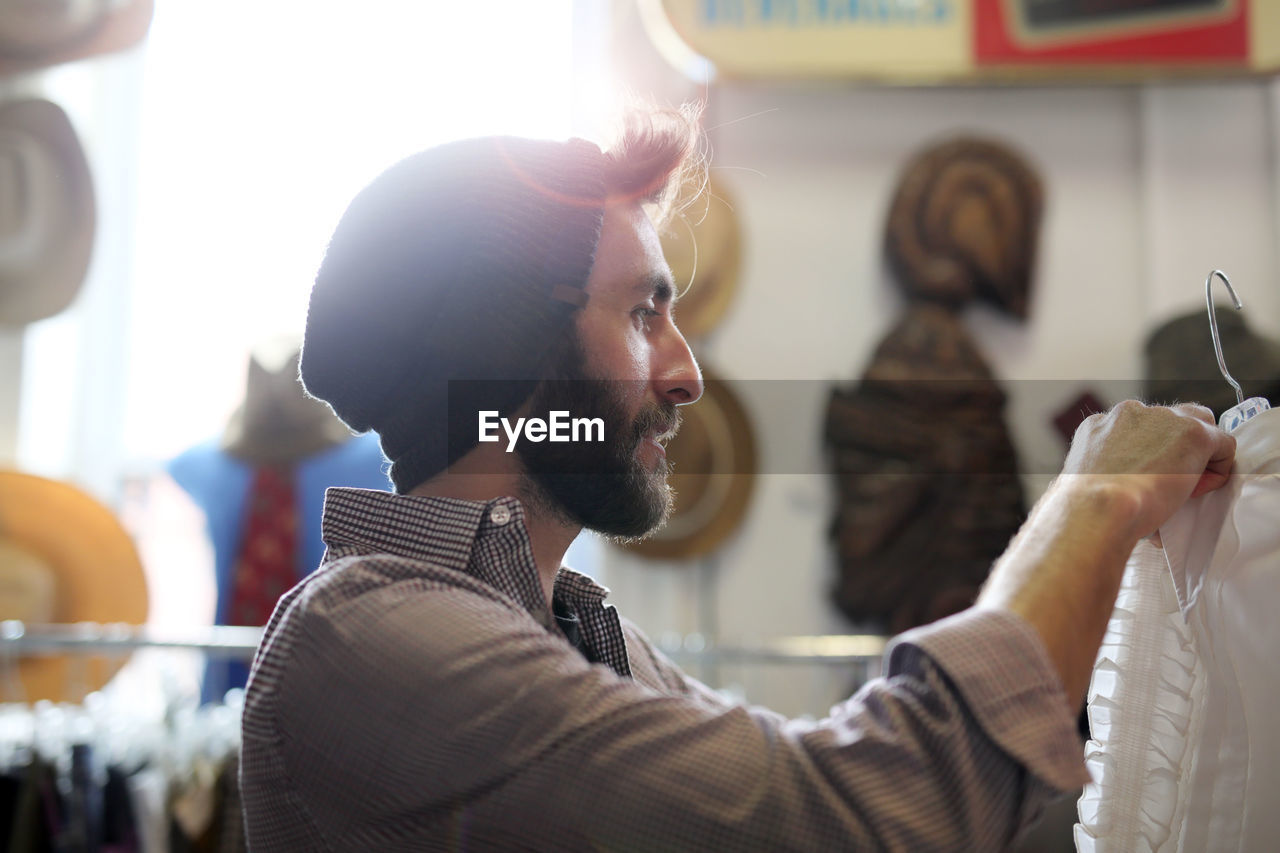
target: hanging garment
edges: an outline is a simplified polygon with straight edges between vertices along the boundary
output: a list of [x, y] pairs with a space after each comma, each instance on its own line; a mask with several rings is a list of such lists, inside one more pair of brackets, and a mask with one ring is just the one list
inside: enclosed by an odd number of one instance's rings
[[25, 770], [19, 795], [13, 811], [9, 834], [3, 849], [12, 853], [54, 853], [56, 837], [61, 828], [62, 803], [56, 785], [56, 768], [39, 756], [32, 756]]
[[1079, 853], [1208, 853], [1212, 851], [1274, 851], [1280, 834], [1280, 732], [1274, 722], [1274, 710], [1280, 702], [1280, 622], [1274, 617], [1280, 596], [1280, 412], [1274, 409], [1255, 416], [1236, 429], [1237, 449], [1234, 474], [1223, 488], [1190, 501], [1159, 530], [1164, 552], [1145, 541], [1132, 554], [1095, 668], [1088, 699], [1092, 736], [1085, 753], [1094, 781], [1080, 798], [1076, 842]]
[[106, 768], [106, 779], [102, 789], [102, 803], [103, 815], [100, 853], [139, 853], [140, 849], [136, 821], [128, 787], [127, 774], [120, 766], [113, 765]]
[[93, 747], [87, 744], [79, 743], [71, 746], [70, 787], [65, 800], [65, 817], [57, 839], [56, 847], [61, 851], [98, 851], [100, 846], [102, 815], [102, 787], [93, 777]]
[[140, 853], [169, 853], [168, 836], [168, 817], [166, 809], [166, 797], [167, 781], [162, 770], [154, 766], [148, 766], [130, 775], [126, 781], [138, 832], [137, 838]]

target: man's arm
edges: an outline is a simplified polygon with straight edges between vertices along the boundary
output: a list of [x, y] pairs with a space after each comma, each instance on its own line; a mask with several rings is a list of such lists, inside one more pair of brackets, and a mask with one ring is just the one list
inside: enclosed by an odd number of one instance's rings
[[[335, 603], [317, 602], [297, 628], [304, 639], [280, 668], [275, 721], [287, 784], [298, 804], [290, 821], [305, 821], [335, 849], [436, 849], [440, 839], [463, 837], [476, 849], [727, 850], [996, 850], [1032, 818], [1049, 793], [1079, 787], [1083, 756], [1056, 676], [1031, 628], [1009, 613], [971, 612], [903, 638], [891, 653], [887, 673], [819, 721], [805, 721], [689, 695], [665, 694], [593, 664], [526, 615], [474, 591], [401, 584]], [[250, 809], [251, 821], [264, 828], [279, 817]]]
[[297, 627], [299, 642], [281, 669], [275, 721], [283, 767], [300, 808], [336, 849], [431, 849], [447, 839], [463, 838], [477, 846], [553, 849], [816, 849], [1001, 850], [1050, 793], [1079, 786], [1084, 767], [1067, 698], [1078, 707], [1129, 545], [1158, 526], [1193, 490], [1207, 468], [1214, 486], [1230, 463], [1232, 442], [1207, 425], [1207, 412], [1148, 409], [1133, 403], [1094, 421], [1078, 435], [1066, 473], [1034, 511], [974, 610], [909, 634], [895, 645], [886, 674], [819, 722], [796, 721], [685, 695], [665, 695], [595, 666], [513, 606], [470, 590], [416, 580], [376, 588], [349, 600], [328, 601], [321, 590]]
[[1086, 420], [1076, 433], [1062, 473], [1039, 502], [995, 568], [976, 604], [980, 608], [1004, 609], [1023, 617], [1039, 633], [1074, 708], [1082, 704], [1102, 636], [1113, 608], [1125, 562], [1137, 541], [1152, 534], [1190, 497], [1221, 487], [1229, 475], [1235, 452], [1235, 439], [1215, 426], [1211, 411], [1189, 403], [1165, 409], [1128, 401]]

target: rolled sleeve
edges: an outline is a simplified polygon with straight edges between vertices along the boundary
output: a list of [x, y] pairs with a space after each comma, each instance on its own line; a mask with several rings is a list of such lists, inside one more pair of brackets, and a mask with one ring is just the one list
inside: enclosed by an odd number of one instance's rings
[[912, 676], [930, 663], [939, 669], [955, 687], [984, 733], [1052, 794], [1074, 791], [1090, 781], [1083, 759], [1083, 746], [1063, 686], [1036, 631], [1016, 614], [994, 610], [970, 610], [898, 636], [886, 651], [887, 679]]

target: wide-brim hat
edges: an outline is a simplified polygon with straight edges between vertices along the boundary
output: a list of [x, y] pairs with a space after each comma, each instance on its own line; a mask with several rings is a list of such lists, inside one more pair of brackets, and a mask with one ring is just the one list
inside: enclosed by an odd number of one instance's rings
[[678, 305], [678, 322], [682, 333], [690, 339], [704, 336], [719, 323], [730, 306], [737, 291], [742, 252], [740, 228], [732, 197], [720, 183], [709, 179], [706, 191], [700, 196], [701, 200], [684, 213], [661, 238], [663, 252], [678, 288], [682, 290]]
[[[16, 619], [35, 624], [65, 624], [82, 622], [144, 624], [148, 613], [148, 595], [142, 563], [133, 541], [112, 512], [93, 497], [66, 483], [14, 471], [0, 471], [0, 619]], [[107, 683], [125, 661], [127, 656], [41, 655], [23, 657], [17, 662], [24, 699], [78, 702]]]
[[1043, 185], [1034, 167], [1018, 152], [999, 140], [960, 136], [942, 140], [915, 154], [902, 173], [887, 215], [885, 248], [899, 285], [909, 298], [930, 301], [958, 308], [980, 298], [1019, 319], [1027, 318], [1043, 207]]
[[153, 15], [153, 0], [89, 0], [74, 3], [45, 1], [4, 3], [0, 21], [0, 75], [10, 75], [94, 56], [121, 51], [139, 43], [147, 34]]
[[703, 556], [717, 549], [742, 523], [753, 493], [757, 461], [756, 440], [746, 410], [728, 382], [717, 377], [703, 366], [704, 392], [699, 402], [681, 408], [682, 426], [665, 450], [675, 469], [669, 480], [676, 494], [674, 510], [667, 524], [648, 539], [623, 546], [639, 556], [655, 559], [691, 559]]
[[84, 280], [92, 251], [96, 224], [95, 196], [89, 167], [75, 130], [61, 108], [48, 101], [33, 99], [0, 103], [0, 325], [22, 325], [50, 317], [71, 305]]
[[[1173, 318], [1159, 325], [1149, 335], [1144, 348], [1146, 368], [1143, 391], [1144, 397], [1152, 403], [1197, 402], [1209, 407], [1218, 415], [1237, 404], [1235, 391], [1221, 374], [1214, 349], [1206, 310], [1200, 309]], [[1223, 356], [1229, 372], [1240, 385], [1244, 397], [1264, 396], [1274, 404], [1280, 404], [1280, 343], [1256, 332], [1249, 326], [1243, 313], [1235, 311], [1228, 303], [1218, 303], [1215, 311]]]
[[323, 402], [307, 395], [298, 378], [300, 342], [286, 338], [261, 341], [250, 354], [243, 400], [230, 417], [221, 437], [220, 446], [231, 456], [254, 465], [290, 465], [350, 440], [353, 434]]

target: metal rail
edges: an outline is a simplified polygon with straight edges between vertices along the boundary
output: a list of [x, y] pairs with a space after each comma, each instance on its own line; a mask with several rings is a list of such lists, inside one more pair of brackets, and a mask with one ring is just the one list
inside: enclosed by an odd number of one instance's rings
[[160, 648], [200, 650], [215, 656], [238, 657], [251, 657], [257, 649], [263, 632], [262, 628], [230, 626], [205, 626], [179, 631], [118, 623], [30, 624], [15, 620], [0, 621], [0, 649], [21, 654], [61, 654], [72, 652], [87, 654], [115, 650], [128, 651], [144, 648]]
[[[22, 654], [63, 654], [71, 652], [89, 654], [114, 650], [128, 651], [144, 648], [188, 649], [201, 651], [218, 656], [252, 657], [264, 633], [262, 628], [230, 626], [201, 626], [180, 631], [119, 623], [31, 624], [15, 620], [0, 621], [0, 650]], [[888, 642], [888, 637], [871, 634], [790, 636], [735, 643], [708, 642], [701, 634], [691, 634], [675, 642], [658, 643], [663, 652], [681, 661], [740, 663], [780, 663], [843, 664], [879, 661]]]

